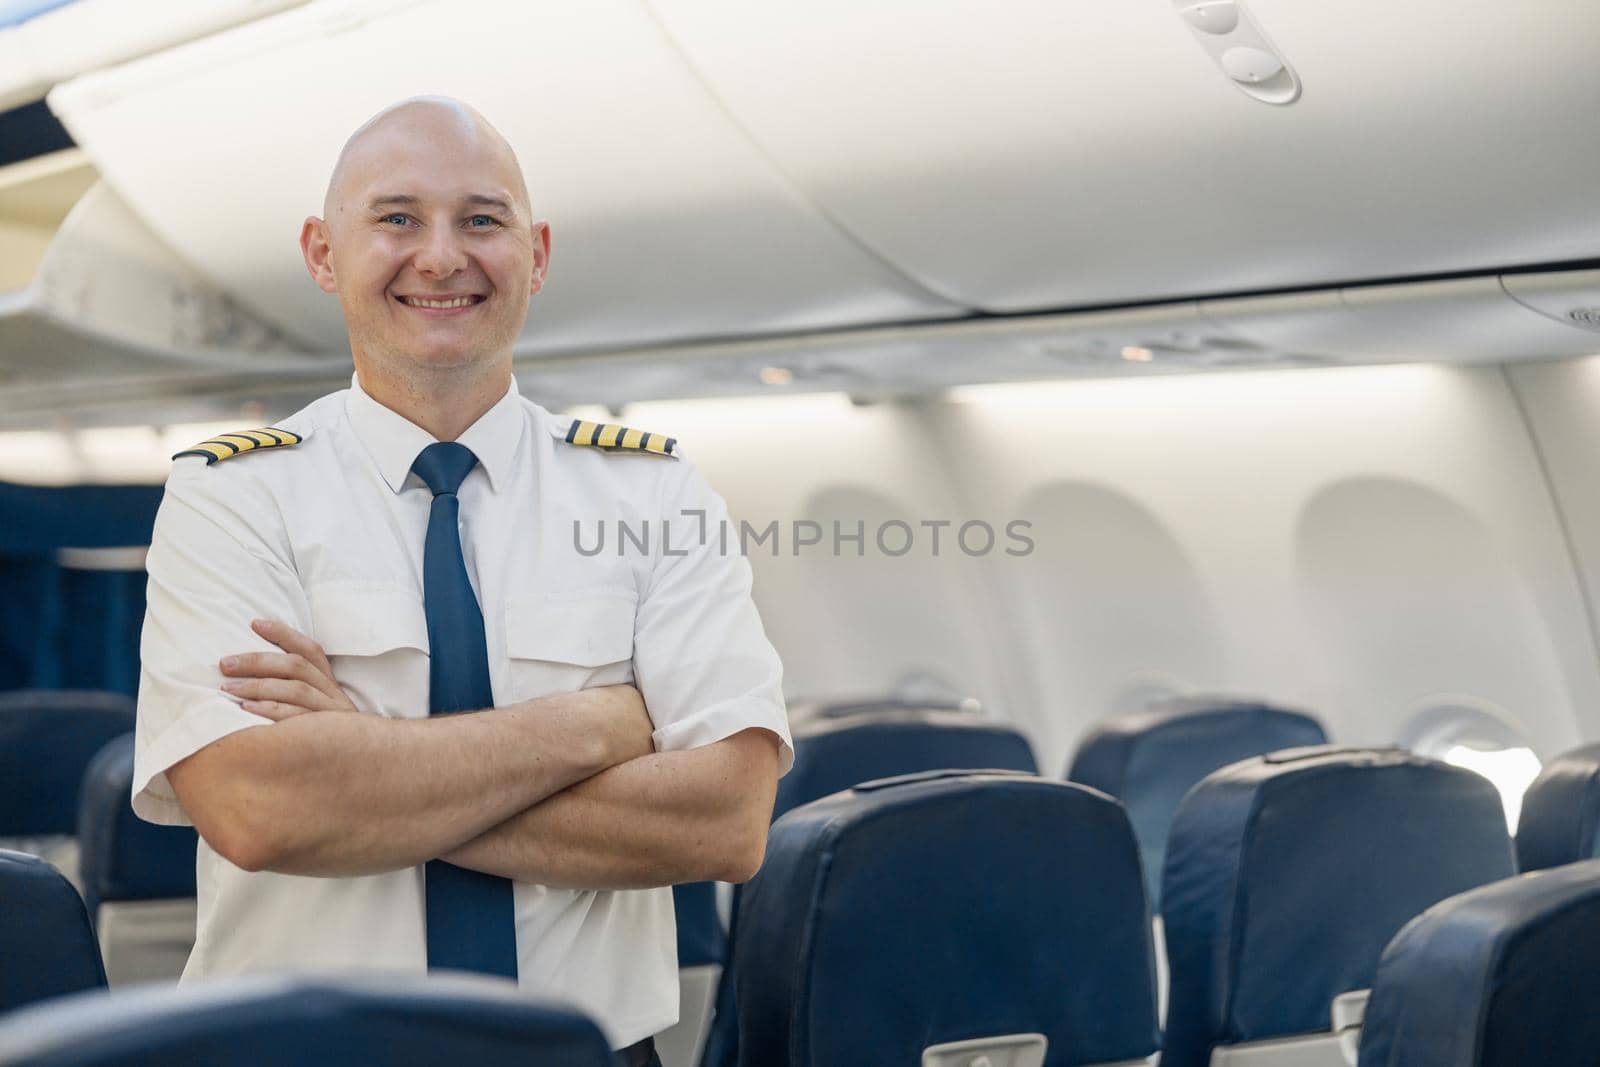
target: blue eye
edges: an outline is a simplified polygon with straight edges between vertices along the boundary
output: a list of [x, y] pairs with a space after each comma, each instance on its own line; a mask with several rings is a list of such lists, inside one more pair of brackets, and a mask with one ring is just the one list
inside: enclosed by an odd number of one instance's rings
[[385, 216], [382, 221], [399, 225], [405, 225], [409, 221], [409, 217], [403, 214], [397, 213]]
[[478, 228], [483, 228], [483, 226], [477, 226], [481, 222], [485, 226], [497, 225], [499, 221], [490, 216], [480, 214], [472, 216], [469, 221]]

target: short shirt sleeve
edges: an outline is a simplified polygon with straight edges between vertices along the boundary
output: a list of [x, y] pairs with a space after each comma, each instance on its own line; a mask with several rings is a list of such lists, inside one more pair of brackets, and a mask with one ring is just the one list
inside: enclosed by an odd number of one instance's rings
[[781, 742], [779, 771], [786, 774], [793, 762], [793, 748], [783, 699], [781, 662], [766, 636], [751, 594], [751, 568], [739, 551], [737, 538], [723, 535], [728, 528], [726, 506], [691, 463], [679, 459], [666, 474], [660, 512], [670, 535], [661, 539], [651, 577], [641, 597], [635, 623], [634, 674], [656, 726], [654, 737], [657, 751], [683, 750], [717, 742], [752, 727], [770, 730]]
[[168, 784], [166, 770], [211, 743], [240, 730], [270, 724], [271, 720], [243, 711], [237, 700], [222, 692], [218, 661], [225, 655], [273, 649], [249, 627], [252, 619], [269, 617], [306, 632], [309, 613], [303, 591], [281, 545], [282, 523], [268, 493], [227, 471], [212, 469], [192, 458], [175, 463], [155, 524], [148, 560], [147, 608], [141, 638], [141, 674], [138, 698], [132, 802], [136, 814], [150, 822], [193, 825]]

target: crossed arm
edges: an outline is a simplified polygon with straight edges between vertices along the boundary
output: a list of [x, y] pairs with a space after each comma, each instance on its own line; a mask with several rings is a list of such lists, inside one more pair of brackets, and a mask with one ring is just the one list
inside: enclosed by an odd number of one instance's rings
[[746, 881], [760, 867], [776, 784], [778, 739], [765, 729], [749, 729], [710, 746], [655, 754], [643, 701], [632, 686], [614, 686], [426, 720], [395, 720], [355, 713], [318, 644], [281, 623], [257, 622], [256, 631], [282, 651], [229, 656], [221, 666], [228, 690], [273, 725], [233, 732], [168, 769], [169, 782], [202, 836], [222, 855], [245, 869], [346, 877], [408, 867], [434, 858], [519, 880], [576, 888], [633, 888], [699, 880]]

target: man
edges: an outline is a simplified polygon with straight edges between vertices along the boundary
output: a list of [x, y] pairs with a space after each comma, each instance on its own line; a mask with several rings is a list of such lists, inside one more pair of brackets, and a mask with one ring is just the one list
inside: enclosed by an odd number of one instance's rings
[[[578, 427], [520, 398], [511, 374], [512, 347], [549, 269], [550, 230], [535, 218], [511, 146], [480, 116], [456, 101], [421, 97], [382, 112], [351, 136], [331, 177], [322, 218], [307, 219], [300, 240], [310, 276], [343, 306], [356, 373], [350, 390], [324, 397], [270, 430], [223, 436], [176, 459], [151, 544], [134, 786], [134, 808], [149, 821], [192, 824], [199, 830], [197, 939], [184, 979], [268, 969], [465, 967], [515, 977], [523, 988], [575, 1001], [596, 1017], [631, 1064], [652, 1062], [649, 1038], [677, 1019], [671, 883], [746, 879], [759, 867], [777, 779], [792, 761], [777, 662], [750, 601], [748, 564], [695, 532], [716, 527], [726, 509], [668, 440]], [[574, 533], [620, 522], [657, 528], [646, 549], [584, 555]]]

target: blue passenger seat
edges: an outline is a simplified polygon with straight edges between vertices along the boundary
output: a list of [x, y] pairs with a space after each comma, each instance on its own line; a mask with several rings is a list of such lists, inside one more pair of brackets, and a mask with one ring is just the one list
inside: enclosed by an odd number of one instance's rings
[[1360, 1043], [1359, 1067], [1515, 1067], [1600, 1063], [1600, 1013], [1595, 1006], [1596, 976], [1600, 974], [1600, 859], [1507, 879], [1446, 899], [1406, 925], [1384, 952], [1371, 993]]
[[[800, 716], [792, 729], [795, 754], [793, 767], [778, 783], [773, 820], [794, 808], [869, 780], [934, 770], [955, 769], [997, 769], [1037, 773], [1037, 763], [1027, 738], [1013, 727], [980, 716], [966, 706], [928, 706], [888, 701], [817, 707], [812, 714]], [[715, 1007], [701, 1060], [702, 1067], [734, 1067], [739, 1061], [735, 975], [725, 969], [718, 986]], [[737, 930], [741, 893], [736, 886], [733, 905], [733, 930]]]
[[1161, 872], [1171, 820], [1186, 792], [1208, 774], [1231, 763], [1277, 750], [1324, 744], [1328, 740], [1321, 724], [1311, 715], [1258, 703], [1198, 698], [1170, 702], [1155, 710], [1117, 717], [1100, 725], [1080, 743], [1066, 777], [1122, 800], [1139, 841], [1147, 886], [1155, 911], [1161, 911]]
[[825, 714], [794, 726], [795, 764], [779, 783], [774, 808], [774, 820], [795, 807], [872, 779], [943, 769], [1003, 769], [1037, 773], [1037, 763], [1027, 738], [1013, 727], [957, 709], [899, 705], [869, 709], [857, 707], [848, 714]]
[[1559, 756], [1544, 767], [1524, 795], [1516, 838], [1519, 868], [1527, 872], [1600, 857], [1600, 743], [1579, 748]]
[[1064, 1065], [1141, 1063], [1158, 1047], [1149, 920], [1134, 838], [1120, 804], [1085, 788], [1018, 773], [945, 771], [870, 782], [792, 810], [772, 827], [765, 866], [748, 887], [735, 937], [740, 1063], [776, 1067], [828, 1067], [846, 1064], [933, 1064], [948, 1067], [976, 1062]]
[[0, 693], [0, 846], [44, 856], [76, 885], [78, 874], [77, 824], [79, 789], [86, 767], [95, 754], [112, 739], [134, 729], [134, 702], [126, 696], [110, 692], [59, 690], [20, 690]]
[[1162, 883], [1171, 986], [1162, 1067], [1217, 1067], [1242, 1062], [1319, 1063], [1338, 1040], [1329, 1021], [1334, 997], [1370, 987], [1383, 947], [1408, 920], [1446, 897], [1513, 874], [1512, 849], [1498, 792], [1488, 780], [1469, 771], [1395, 749], [1337, 749], [1324, 747], [1280, 752], [1239, 762], [1205, 777], [1183, 800], [1172, 825]]
[[175, 978], [180, 976], [195, 939], [196, 832], [190, 827], [152, 825], [136, 817], [131, 806], [134, 736], [126, 733], [107, 744], [90, 762], [82, 784], [79, 803], [80, 880], [89, 915], [96, 927], [110, 984]]
[[76, 889], [51, 864], [33, 855], [0, 849], [0, 1013], [39, 1001], [83, 990], [105, 987], [106, 980], [98, 946], [83, 903]]
[[226, 1064], [230, 1067], [301, 1067], [308, 1064], [381, 1064], [387, 1067], [529, 1067], [613, 1067], [613, 1058], [602, 1034], [592, 1021], [572, 1009], [540, 1004], [506, 983], [466, 976], [311, 978], [263, 975], [212, 981], [198, 986], [139, 988], [112, 993], [80, 994], [21, 1012], [0, 1021], [0, 1067], [169, 1067], [176, 1064]]

